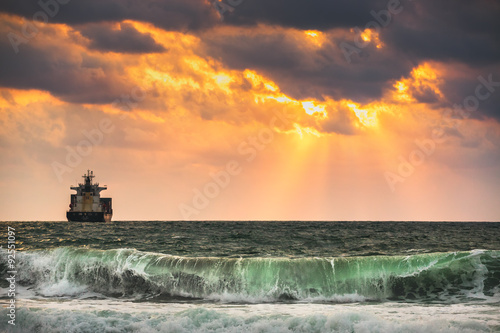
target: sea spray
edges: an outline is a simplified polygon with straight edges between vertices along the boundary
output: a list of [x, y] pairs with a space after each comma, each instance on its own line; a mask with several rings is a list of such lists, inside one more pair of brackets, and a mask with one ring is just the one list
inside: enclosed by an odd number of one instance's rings
[[[227, 308], [207, 308], [201, 307], [170, 310], [171, 306], [160, 305], [153, 311], [145, 311], [139, 304], [133, 311], [124, 309], [125, 305], [121, 304], [121, 308], [115, 305], [116, 310], [106, 310], [87, 305], [85, 309], [61, 309], [43, 308], [39, 309], [23, 308], [19, 310], [20, 324], [9, 332], [13, 333], [38, 332], [60, 333], [73, 332], [89, 333], [102, 332], [158, 333], [176, 332], [180, 333], [187, 332], [192, 333], [217, 332], [234, 333], [247, 332], [328, 333], [366, 332], [403, 333], [425, 333], [430, 332], [453, 333], [469, 333], [492, 332], [487, 325], [464, 318], [457, 318], [451, 314], [445, 319], [430, 319], [423, 322], [414, 318], [410, 320], [401, 318], [390, 320], [378, 317], [371, 313], [353, 309], [343, 310], [336, 308], [328, 313], [315, 313], [307, 308], [291, 309], [290, 313], [282, 313], [286, 305], [277, 306], [267, 310], [256, 308], [243, 308], [247, 313], [237, 312]], [[419, 308], [420, 315], [428, 315], [426, 309]], [[0, 332], [6, 325], [0, 322]], [[0, 310], [0, 315], [4, 314], [6, 310]]]

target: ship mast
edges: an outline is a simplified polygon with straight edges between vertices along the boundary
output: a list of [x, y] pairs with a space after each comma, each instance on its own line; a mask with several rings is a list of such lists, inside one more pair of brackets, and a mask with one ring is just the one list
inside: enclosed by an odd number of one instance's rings
[[82, 177], [85, 179], [85, 183], [87, 186], [87, 182], [90, 186], [91, 185], [92, 181], [92, 180], [95, 176], [93, 175], [93, 171], [90, 171], [88, 168], [87, 173], [87, 175], [84, 174]]

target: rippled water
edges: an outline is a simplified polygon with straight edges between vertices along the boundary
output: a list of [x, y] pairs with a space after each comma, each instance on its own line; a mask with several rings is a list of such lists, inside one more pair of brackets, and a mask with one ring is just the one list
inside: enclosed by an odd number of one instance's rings
[[[216, 221], [199, 222], [130, 221], [107, 223], [31, 222], [6, 222], [18, 230], [17, 239], [19, 250], [30, 250], [72, 246], [102, 249], [131, 248], [139, 250], [177, 255], [229, 257], [249, 257], [268, 256], [279, 257], [397, 255], [416, 253], [463, 251], [478, 249], [498, 250], [500, 246], [500, 223], [425, 222], [309, 222], [289, 221], [285, 222], [269, 221], [224, 222]], [[5, 239], [5, 226], [0, 232], [0, 239]]]

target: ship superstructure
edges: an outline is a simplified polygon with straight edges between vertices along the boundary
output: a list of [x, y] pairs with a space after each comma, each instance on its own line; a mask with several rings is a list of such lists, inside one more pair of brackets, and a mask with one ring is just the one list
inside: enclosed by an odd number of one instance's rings
[[99, 186], [99, 183], [93, 183], [94, 176], [93, 171], [87, 170], [87, 174], [83, 174], [84, 183], [79, 183], [78, 186], [70, 187], [71, 190], [75, 190], [77, 194], [71, 194], [70, 210], [67, 211], [67, 217], [68, 221], [81, 222], [110, 222], [112, 215], [112, 198], [100, 198], [100, 192], [108, 188], [105, 186]]

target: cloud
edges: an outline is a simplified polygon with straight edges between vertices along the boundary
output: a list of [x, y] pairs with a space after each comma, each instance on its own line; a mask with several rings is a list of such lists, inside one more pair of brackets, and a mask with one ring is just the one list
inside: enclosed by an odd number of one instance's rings
[[[110, 103], [120, 95], [130, 91], [134, 85], [124, 74], [124, 64], [118, 62], [112, 57], [89, 51], [83, 45], [83, 41], [79, 34], [62, 26], [40, 25], [36, 36], [19, 46], [20, 51], [15, 53], [8, 39], [3, 37], [0, 41], [0, 62], [9, 66], [2, 66], [0, 73], [0, 86], [21, 89], [37, 89], [47, 91], [66, 101], [77, 103]], [[22, 22], [13, 18], [9, 18], [3, 15], [4, 20], [0, 25], [0, 35], [5, 36], [10, 31], [21, 31]]]
[[[500, 31], [500, 5], [497, 1], [483, 0], [471, 2], [464, 0], [449, 0], [436, 2], [431, 0], [411, 1], [402, 0], [398, 1], [331, 1], [315, 0], [305, 3], [299, 0], [275, 1], [256, 0], [254, 1], [245, 1], [225, 16], [225, 23], [246, 26], [255, 26], [263, 24], [308, 30], [310, 29], [326, 31], [336, 28], [350, 29], [356, 27], [363, 31], [371, 21], [376, 24], [383, 39], [401, 53], [423, 60], [443, 60], [454, 59], [474, 63], [497, 62], [500, 54], [500, 37], [496, 31]], [[396, 9], [388, 12], [393, 5]]]
[[225, 65], [239, 70], [247, 68], [259, 71], [274, 80], [285, 93], [297, 98], [324, 98], [321, 96], [329, 96], [336, 99], [345, 98], [355, 99], [360, 102], [366, 102], [381, 97], [385, 88], [391, 87], [393, 81], [408, 74], [414, 65], [403, 58], [393, 55], [391, 50], [378, 50], [372, 42], [363, 50], [366, 57], [349, 65], [337, 44], [355, 34], [343, 30], [333, 30], [321, 35], [321, 43], [310, 38], [304, 31], [266, 26], [260, 26], [256, 28], [222, 29], [215, 29], [202, 35], [202, 39], [208, 55], [216, 59], [220, 59]]
[[[386, 28], [383, 28], [381, 35], [384, 42], [392, 46], [401, 54], [408, 58], [418, 62], [431, 60], [438, 61], [456, 61], [476, 66], [481, 66], [499, 62], [500, 56], [500, 39], [496, 31], [500, 31], [500, 25], [497, 18], [500, 13], [500, 7], [498, 3], [493, 1], [484, 1], [463, 3], [445, 1], [446, 5], [442, 3], [438, 5], [431, 2], [413, 3], [411, 9], [403, 11], [400, 16], [394, 18], [394, 22]], [[449, 15], [441, 15], [447, 11]]]
[[[363, 104], [381, 100], [397, 81], [410, 77], [413, 69], [426, 62], [440, 64], [437, 73], [441, 95], [428, 85], [413, 81], [408, 90], [415, 101], [441, 107], [459, 103], [474, 90], [478, 75], [489, 75], [498, 64], [497, 50], [500, 44], [487, 27], [495, 27], [494, 16], [489, 12], [482, 23], [480, 19], [481, 7], [464, 4], [450, 15], [440, 18], [438, 9], [442, 8], [427, 1], [417, 2], [401, 1], [402, 12], [392, 16], [389, 24], [377, 32], [373, 30], [371, 40], [365, 42], [359, 53], [351, 54], [349, 63], [339, 45], [343, 42], [353, 43], [359, 33], [349, 28], [375, 20], [369, 10], [380, 11], [387, 7], [387, 2], [363, 2], [357, 10], [347, 0], [334, 3], [315, 1], [303, 8], [295, 1], [267, 4], [271, 11], [281, 8], [282, 12], [268, 17], [267, 12], [258, 13], [257, 8], [267, 8], [264, 3], [245, 1], [226, 17], [223, 22], [217, 21], [215, 10], [210, 4], [198, 1], [177, 2], [131, 2], [131, 7], [124, 7], [121, 2], [99, 3], [91, 1], [81, 15], [72, 17], [75, 8], [61, 5], [58, 14], [42, 28], [36, 38], [21, 46], [25, 50], [15, 55], [5, 39], [1, 42], [0, 61], [12, 65], [2, 69], [0, 84], [8, 87], [47, 90], [66, 101], [78, 103], [110, 103], [122, 94], [129, 92], [140, 78], [130, 76], [129, 70], [134, 69], [136, 75], [148, 76], [146, 68], [158, 67], [161, 61], [168, 61], [165, 70], [171, 80], [183, 72], [189, 85], [198, 85], [201, 90], [179, 89], [186, 105], [198, 110], [196, 105], [209, 102], [199, 113], [203, 119], [211, 120], [231, 113], [228, 105], [222, 106], [214, 99], [206, 99], [212, 79], [207, 82], [202, 69], [185, 69], [190, 66], [184, 59], [193, 55], [207, 67], [234, 70], [240, 73], [249, 69], [274, 82], [282, 93], [296, 100], [346, 99]], [[483, 103], [476, 114], [499, 118], [498, 101], [500, 94], [495, 94]], [[176, 43], [182, 44], [182, 52], [173, 57], [162, 58], [146, 64], [140, 56], [144, 53], [160, 53], [168, 48], [170, 53]], [[19, 18], [3, 15], [6, 19], [0, 32], [21, 31], [22, 22]], [[4, 5], [5, 10], [25, 15], [39, 5], [18, 5], [9, 3]], [[159, 22], [156, 16], [161, 10], [155, 11], [150, 8], [160, 8], [164, 11], [180, 13], [177, 21]], [[456, 80], [449, 69], [453, 66], [461, 66], [469, 75]], [[193, 18], [205, 11], [207, 15], [198, 25], [191, 24], [184, 14]], [[143, 21], [152, 22], [155, 26], [125, 20], [133, 17]], [[86, 14], [92, 9], [104, 9], [96, 17]], [[168, 32], [163, 29], [193, 30], [189, 33]], [[490, 12], [495, 12], [498, 6], [485, 3]], [[469, 21], [462, 25], [460, 20], [467, 18], [467, 9], [471, 12]], [[458, 32], [467, 32], [463, 46]], [[157, 102], [158, 107], [171, 108], [166, 102]], [[311, 18], [314, 13], [318, 14], [316, 26]], [[222, 90], [216, 98], [228, 98]], [[239, 99], [246, 101], [251, 98], [250, 94]], [[320, 30], [304, 31], [306, 27]], [[51, 24], [60, 21], [68, 25]], [[245, 87], [245, 80], [240, 82], [241, 88]], [[479, 50], [477, 57], [474, 50]]]
[[90, 39], [90, 48], [102, 51], [108, 51], [126, 53], [147, 53], [162, 52], [166, 50], [162, 45], [158, 44], [149, 33], [142, 33], [136, 30], [132, 24], [123, 22], [114, 26], [110, 24], [106, 24], [102, 23], [98, 24], [89, 24], [84, 26], [80, 29], [80, 33], [84, 36]]
[[261, 23], [303, 29], [309, 29], [326, 30], [339, 27], [352, 27], [358, 25], [363, 25], [372, 19], [370, 15], [370, 10], [385, 7], [388, 1], [380, 0], [373, 1], [367, 0], [358, 1], [354, 2], [346, 0], [335, 1], [311, 0], [306, 2], [299, 0], [279, 0], [270, 2], [265, 0], [248, 1], [248, 0], [235, 8], [234, 12], [228, 14], [224, 17], [225, 21], [229, 24], [249, 26], [250, 25], [256, 25]]
[[7, 90], [1, 90], [0, 92], [0, 96], [10, 105], [15, 105], [16, 103], [11, 93]]
[[49, 13], [51, 23], [64, 23], [70, 25], [103, 22], [120, 22], [126, 20], [134, 20], [151, 23], [166, 30], [197, 30], [211, 26], [219, 21], [217, 14], [210, 2], [202, 0], [170, 0], [166, 1], [146, 0], [133, 0], [129, 1], [113, 0], [103, 2], [99, 0], [77, 1], [69, 1], [65, 4], [60, 4], [55, 0], [40, 1], [50, 5], [43, 7], [36, 1], [23, 3], [16, 1], [5, 1], [0, 4], [0, 11], [18, 15], [31, 19], [35, 13], [42, 10]]
[[[76, 76], [69, 69], [82, 70], [83, 78], [75, 78], [68, 87], [88, 91], [90, 102], [106, 101], [105, 96], [92, 96], [101, 92], [116, 91], [106, 85], [113, 80], [118, 83], [118, 91], [128, 90], [119, 73], [126, 64], [114, 63], [89, 51], [128, 53], [141, 53], [162, 52], [169, 45], [159, 40], [158, 36], [137, 28], [126, 20], [149, 22], [162, 30], [176, 30], [199, 37], [202, 42], [202, 49], [192, 50], [202, 57], [215, 59], [227, 68], [241, 71], [247, 69], [255, 70], [274, 81], [285, 94], [297, 99], [349, 98], [363, 104], [382, 98], [386, 90], [391, 88], [394, 82], [409, 75], [412, 69], [425, 62], [464, 64], [468, 68], [475, 68], [477, 73], [498, 66], [500, 55], [500, 37], [494, 32], [500, 30], [500, 24], [497, 19], [500, 9], [498, 2], [482, 0], [472, 3], [465, 1], [447, 1], [436, 3], [430, 0], [414, 1], [400, 1], [399, 13], [387, 15], [388, 1], [362, 1], [354, 3], [346, 0], [334, 1], [313, 0], [306, 4], [297, 0], [267, 2], [260, 0], [244, 1], [231, 12], [225, 12], [221, 22], [211, 1], [194, 0], [184, 1], [133, 1], [126, 3], [115, 0], [104, 2], [92, 0], [83, 4], [73, 1], [47, 9], [58, 12], [49, 19], [50, 23], [63, 22], [90, 40], [90, 45], [79, 40], [79, 45], [86, 45], [92, 50], [83, 50], [73, 59], [64, 63], [45, 47], [36, 46], [34, 59], [13, 60], [14, 68], [5, 70], [7, 74], [4, 84], [15, 76], [15, 70], [37, 72], [29, 62], [33, 60], [37, 67], [54, 69], [58, 81], [66, 82], [61, 76], [70, 77]], [[354, 42], [359, 35], [354, 28], [364, 29], [368, 22], [377, 22], [375, 15], [388, 22], [375, 33], [378, 42], [372, 40], [350, 56], [348, 62], [340, 46], [343, 41], [355, 46]], [[0, 10], [29, 18], [43, 7], [35, 2], [24, 4], [10, 1], [0, 4]], [[413, 89], [415, 99], [430, 104], [443, 102], [431, 89]], [[20, 75], [13, 79], [14, 87], [42, 87], [31, 78]], [[457, 83], [443, 78], [444, 99], [454, 104], [453, 89]], [[497, 116], [494, 106], [495, 97], [483, 104], [486, 114]], [[64, 95], [64, 87], [44, 83], [44, 87], [57, 94]], [[470, 76], [462, 85], [466, 91], [475, 83], [477, 75]], [[93, 63], [93, 69], [73, 62], [79, 57]], [[303, 29], [314, 29], [319, 37], [311, 38]], [[1, 54], [4, 63], [12, 62], [8, 55]], [[38, 74], [47, 76], [49, 72], [38, 69]], [[84, 93], [80, 99], [73, 96], [73, 100], [85, 100]], [[18, 24], [14, 30], [20, 31], [22, 25]], [[89, 75], [88, 84], [81, 83]], [[93, 94], [88, 90], [97, 87]], [[56, 0], [45, 3], [57, 4]]]
[[439, 88], [443, 97], [438, 105], [442, 107], [446, 107], [454, 109], [457, 117], [464, 118], [463, 114], [457, 110], [462, 109], [471, 118], [479, 119], [490, 118], [494, 118], [500, 121], [500, 72], [497, 65], [483, 66], [478, 67], [456, 62], [449, 62], [447, 63], [435, 63], [438, 69], [439, 79]]
[[337, 109], [332, 109], [328, 111], [328, 118], [321, 122], [320, 121], [319, 127], [322, 132], [329, 133], [337, 133], [347, 135], [351, 135], [356, 134], [359, 132], [354, 125], [357, 121], [356, 117], [352, 111], [344, 105], [339, 105]]

